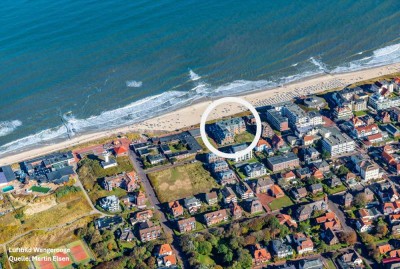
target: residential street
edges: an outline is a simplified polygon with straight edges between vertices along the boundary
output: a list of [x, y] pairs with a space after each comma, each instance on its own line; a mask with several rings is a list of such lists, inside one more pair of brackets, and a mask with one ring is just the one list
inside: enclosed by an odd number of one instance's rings
[[184, 254], [181, 250], [178, 241], [178, 237], [174, 234], [173, 230], [169, 226], [170, 224], [160, 207], [160, 203], [153, 189], [145, 171], [143, 169], [142, 164], [139, 159], [139, 158], [133, 150], [129, 150], [129, 157], [138, 176], [140, 178], [145, 189], [148, 200], [154, 208], [159, 214], [160, 218], [160, 223], [165, 234], [171, 235], [174, 240], [172, 245], [176, 254], [178, 259], [182, 261], [183, 268], [189, 268], [188, 262], [188, 258], [185, 258]]

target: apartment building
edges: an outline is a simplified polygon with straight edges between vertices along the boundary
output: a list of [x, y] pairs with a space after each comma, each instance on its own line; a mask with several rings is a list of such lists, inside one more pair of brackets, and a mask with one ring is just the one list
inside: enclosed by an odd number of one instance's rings
[[300, 163], [299, 159], [296, 154], [292, 152], [286, 153], [288, 154], [277, 156], [271, 157], [267, 159], [267, 164], [268, 168], [274, 172], [279, 171], [286, 169], [291, 169], [296, 167], [300, 165]]
[[186, 219], [180, 220], [177, 223], [177, 224], [179, 232], [183, 233], [192, 231], [196, 229], [196, 221], [194, 217], [191, 217]]
[[330, 153], [331, 157], [333, 157], [346, 153], [353, 152], [355, 149], [355, 143], [349, 136], [345, 134], [340, 132], [338, 129], [334, 128], [323, 128], [320, 132], [323, 138], [322, 141], [322, 145], [323, 149]]
[[222, 222], [228, 220], [228, 215], [226, 209], [222, 209], [220, 210], [204, 214], [203, 218], [207, 226], [211, 226]]

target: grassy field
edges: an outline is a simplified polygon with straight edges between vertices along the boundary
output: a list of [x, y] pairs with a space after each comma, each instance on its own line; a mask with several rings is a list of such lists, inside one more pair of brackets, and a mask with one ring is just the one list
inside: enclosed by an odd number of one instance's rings
[[50, 191], [51, 189], [49, 188], [37, 186], [33, 186], [29, 189], [34, 192], [46, 193]]
[[204, 169], [201, 163], [192, 163], [157, 172], [151, 173], [148, 176], [155, 190], [160, 202], [169, 202], [200, 193], [207, 192], [211, 189], [217, 187], [218, 185], [215, 180], [211, 176], [209, 172]]
[[[75, 220], [89, 213], [92, 209], [85, 199], [82, 191], [69, 194], [57, 199], [58, 204], [48, 209], [32, 215], [24, 214], [24, 208], [18, 209], [19, 217], [17, 212], [11, 212], [0, 218], [0, 243], [5, 242], [20, 234], [36, 229], [51, 227], [67, 223]], [[51, 194], [55, 196], [57, 194]]]
[[293, 203], [289, 197], [287, 196], [283, 196], [285, 197], [278, 198], [273, 200], [269, 205], [270, 209], [274, 211], [275, 210], [279, 209], [293, 205]]

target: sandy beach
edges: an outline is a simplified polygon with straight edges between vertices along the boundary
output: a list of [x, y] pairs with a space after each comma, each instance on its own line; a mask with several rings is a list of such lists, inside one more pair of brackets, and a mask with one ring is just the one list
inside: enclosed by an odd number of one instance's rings
[[[197, 103], [162, 116], [150, 119], [140, 123], [125, 127], [118, 128], [113, 130], [81, 135], [68, 140], [34, 149], [29, 150], [1, 158], [0, 165], [10, 164], [56, 151], [83, 143], [117, 134], [133, 132], [142, 132], [159, 130], [170, 131], [198, 124], [200, 121], [202, 113], [212, 101]], [[400, 63], [353, 72], [338, 74], [326, 74], [274, 88], [245, 95], [241, 97], [258, 107], [290, 100], [295, 97], [312, 94], [332, 89], [343, 87], [350, 84], [361, 81], [366, 80], [400, 71]], [[243, 108], [235, 104], [229, 104], [223, 107], [218, 107], [210, 116], [209, 120], [231, 115], [241, 112]]]

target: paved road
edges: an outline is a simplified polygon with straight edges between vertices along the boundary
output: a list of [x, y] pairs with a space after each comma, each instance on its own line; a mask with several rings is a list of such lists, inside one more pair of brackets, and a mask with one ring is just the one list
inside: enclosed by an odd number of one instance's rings
[[188, 261], [183, 252], [182, 252], [178, 243], [178, 237], [174, 234], [173, 230], [169, 226], [169, 222], [165, 216], [164, 212], [160, 209], [160, 203], [148, 178], [146, 172], [143, 170], [142, 163], [139, 158], [133, 150], [129, 150], [129, 157], [138, 176], [141, 180], [142, 184], [144, 187], [149, 201], [156, 211], [159, 212], [161, 226], [162, 226], [164, 233], [171, 235], [173, 238], [173, 247], [177, 256], [182, 262], [184, 268], [189, 268]]
[[[346, 218], [343, 212], [336, 203], [335, 203], [331, 200], [334, 196], [336, 199], [340, 198], [338, 194], [328, 197], [328, 203], [329, 207], [338, 217], [342, 225], [343, 229], [347, 232], [352, 232], [350, 231], [356, 232], [353, 228], [346, 223]], [[355, 245], [355, 247], [361, 249], [362, 253], [362, 257], [372, 268], [376, 268], [377, 264], [372, 260], [369, 258], [368, 251], [365, 245], [361, 243], [361, 238], [357, 235], [358, 241]]]
[[336, 215], [339, 219], [344, 230], [344, 231], [349, 232], [355, 232], [353, 228], [349, 226], [346, 222], [346, 220], [345, 216], [343, 212], [336, 203], [334, 203], [331, 199], [332, 195], [331, 197], [328, 197], [328, 203], [329, 209], [331, 209]]

